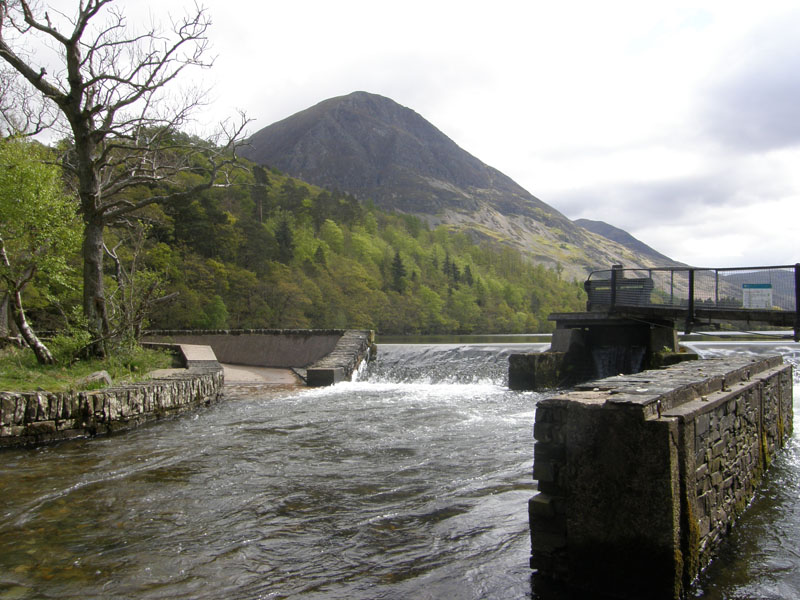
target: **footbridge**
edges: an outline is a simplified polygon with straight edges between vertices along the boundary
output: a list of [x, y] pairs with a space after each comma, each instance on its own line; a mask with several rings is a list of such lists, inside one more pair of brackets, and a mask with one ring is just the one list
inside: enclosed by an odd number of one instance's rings
[[[669, 267], [642, 269], [626, 269], [618, 265], [610, 269], [592, 272], [584, 285], [588, 296], [587, 313], [604, 313], [641, 319], [653, 318], [682, 324], [685, 332], [689, 334], [698, 324], [719, 328], [725, 323], [748, 328], [754, 325], [762, 325], [794, 329], [794, 340], [799, 341], [798, 307], [800, 302], [800, 264], [791, 265], [761, 267], [717, 268]], [[561, 315], [552, 315], [557, 322]]]
[[[655, 368], [694, 358], [691, 354], [679, 350], [677, 334], [679, 328], [688, 334], [699, 327], [748, 331], [757, 328], [775, 329], [774, 336], [800, 341], [800, 264], [772, 266], [727, 268], [659, 267], [643, 269], [624, 268], [620, 265], [591, 273], [584, 284], [588, 298], [586, 312], [550, 314], [549, 319], [557, 323], [550, 351], [543, 353], [510, 356], [508, 385], [513, 389], [542, 389], [563, 387], [609, 375], [636, 373], [645, 369]], [[792, 329], [792, 334], [780, 333]]]

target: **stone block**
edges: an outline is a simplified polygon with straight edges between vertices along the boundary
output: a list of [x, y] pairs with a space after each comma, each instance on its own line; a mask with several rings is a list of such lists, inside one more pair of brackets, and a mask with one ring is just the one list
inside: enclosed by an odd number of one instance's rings
[[72, 430], [79, 429], [82, 424], [75, 419], [66, 419], [57, 422], [56, 425], [58, 431]]
[[[642, 588], [638, 594], [627, 588], [628, 576], [646, 553], [648, 573], [654, 565], [661, 571], [640, 582], [645, 587], [658, 579], [662, 582], [654, 589], [668, 597], [682, 593], [678, 588], [665, 592], [675, 581], [689, 581], [708, 563], [724, 533], [729, 530], [741, 506], [753, 493], [752, 473], [760, 471], [761, 425], [758, 366], [748, 359], [730, 358], [671, 367], [664, 371], [599, 380], [540, 403], [541, 414], [537, 411], [534, 474], [541, 476], [539, 491], [545, 495], [530, 502], [533, 564], [556, 573], [556, 560], [568, 563], [567, 578], [575, 588], [611, 591], [626, 598], [655, 597]], [[777, 423], [791, 421], [791, 400], [765, 403], [763, 421], [771, 454], [782, 441]], [[546, 534], [558, 529], [556, 523], [563, 518], [569, 525], [564, 549], [550, 548]], [[680, 549], [693, 542], [699, 561], [674, 561], [675, 553], [669, 544], [680, 539]], [[564, 438], [560, 440], [549, 403], [562, 409]], [[689, 490], [692, 512], [686, 514], [680, 490]], [[586, 395], [594, 389], [614, 398], [605, 402]], [[688, 517], [698, 525], [693, 534], [683, 531]], [[659, 415], [649, 410], [655, 402], [662, 402]], [[693, 570], [681, 573], [669, 573], [672, 568]], [[782, 393], [792, 393], [790, 380]], [[544, 537], [536, 542], [537, 531]]]
[[315, 368], [307, 370], [307, 385], [314, 387], [332, 385], [340, 382], [344, 380], [344, 369], [336, 367], [334, 368]]
[[567, 539], [565, 534], [561, 534], [554, 532], [537, 531], [531, 535], [531, 545], [534, 557], [539, 551], [544, 551], [546, 552], [564, 548], [567, 544]]
[[543, 493], [538, 493], [530, 499], [529, 506], [530, 514], [534, 516], [545, 517], [551, 518], [555, 516], [556, 514], [553, 498]]
[[51, 421], [40, 421], [28, 424], [26, 428], [26, 433], [37, 437], [49, 435], [53, 434], [57, 432], [57, 427], [55, 421]]
[[563, 385], [566, 377], [562, 371], [564, 365], [565, 353], [561, 352], [545, 352], [543, 353], [513, 354], [509, 356], [508, 385], [511, 390], [533, 390], [554, 389]]
[[718, 441], [712, 445], [712, 457], [716, 458], [724, 454], [726, 447], [726, 442], [723, 438]]
[[702, 436], [709, 431], [709, 414], [700, 414], [695, 420], [695, 428], [697, 436]]
[[16, 400], [11, 394], [0, 394], [0, 425], [5, 426], [9, 426], [15, 424]]
[[583, 343], [582, 336], [582, 331], [578, 329], [557, 329], [553, 334], [551, 340], [551, 345], [549, 351], [554, 352], [565, 353], [569, 351], [573, 345]]
[[542, 459], [534, 462], [533, 471], [533, 478], [538, 481], [542, 482], [553, 482], [557, 481], [557, 468], [554, 462]]
[[701, 538], [705, 538], [709, 534], [710, 528], [710, 520], [706, 515], [699, 520], [698, 525], [699, 534]]

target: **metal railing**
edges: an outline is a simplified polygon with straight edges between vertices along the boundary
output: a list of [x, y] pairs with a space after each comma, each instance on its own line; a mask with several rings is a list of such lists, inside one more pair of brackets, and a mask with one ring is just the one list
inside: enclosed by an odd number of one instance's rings
[[777, 319], [775, 313], [790, 313], [795, 315], [794, 326], [796, 334], [800, 329], [797, 317], [800, 312], [800, 264], [775, 266], [726, 268], [665, 267], [642, 269], [627, 269], [617, 265], [610, 269], [592, 272], [584, 283], [588, 296], [587, 310], [602, 310], [613, 311], [624, 308], [647, 307], [686, 310], [687, 324], [690, 328], [698, 312], [730, 313], [732, 319], [738, 316], [750, 321], [774, 322], [790, 316], [786, 314]]

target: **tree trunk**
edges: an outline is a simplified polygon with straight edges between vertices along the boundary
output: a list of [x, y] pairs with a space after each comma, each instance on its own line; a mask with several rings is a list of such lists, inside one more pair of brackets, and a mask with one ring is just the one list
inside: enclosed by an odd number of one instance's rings
[[13, 318], [16, 325], [21, 335], [27, 344], [33, 351], [37, 359], [40, 364], [55, 364], [55, 361], [50, 351], [38, 338], [27, 321], [22, 305], [21, 296], [19, 290], [15, 289], [9, 293]]
[[10, 297], [8, 293], [3, 293], [0, 297], [0, 339], [7, 338], [10, 336], [10, 329], [9, 325], [10, 321], [8, 309]]
[[83, 310], [88, 322], [88, 329], [92, 337], [92, 342], [89, 349], [92, 355], [100, 357], [106, 356], [106, 343], [109, 331], [109, 326], [106, 309], [103, 276], [103, 224], [101, 219], [86, 219], [85, 223], [82, 249], [83, 259]]

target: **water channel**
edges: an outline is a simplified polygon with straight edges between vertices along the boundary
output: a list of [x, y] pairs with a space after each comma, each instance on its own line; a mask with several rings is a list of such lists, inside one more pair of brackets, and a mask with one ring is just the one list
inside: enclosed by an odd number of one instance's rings
[[[536, 487], [531, 478], [534, 415], [539, 393], [508, 391], [505, 385], [508, 353], [544, 349], [547, 343], [478, 339], [456, 343], [380, 344], [380, 357], [356, 381], [321, 389], [254, 394], [248, 389], [231, 389], [222, 402], [192, 414], [108, 438], [72, 441], [32, 450], [0, 452], [0, 600], [44, 598], [102, 598], [499, 599], [548, 598], [547, 593], [532, 585], [528, 561], [530, 549], [526, 504]], [[800, 596], [800, 437], [796, 434], [772, 467], [764, 486], [711, 567], [700, 578], [693, 593], [696, 598], [796, 598]], [[730, 353], [779, 353], [796, 365], [800, 360], [800, 344], [695, 342], [691, 345], [704, 355]], [[800, 386], [795, 388], [795, 411], [800, 404]]]

